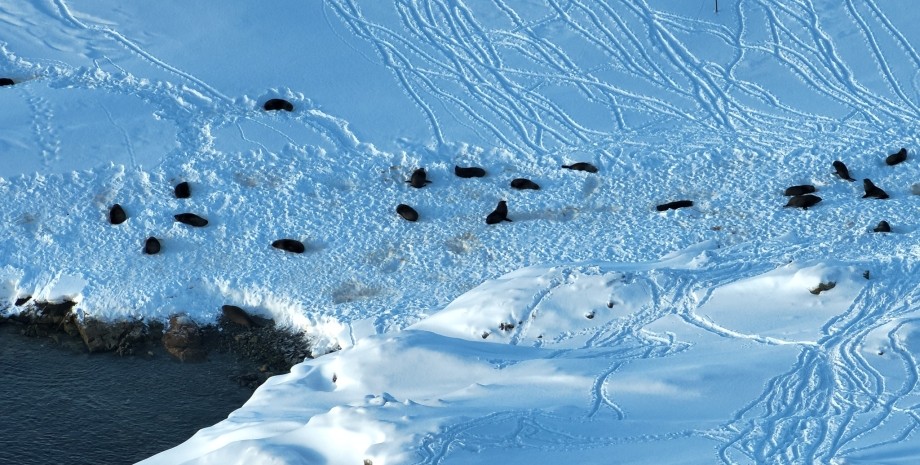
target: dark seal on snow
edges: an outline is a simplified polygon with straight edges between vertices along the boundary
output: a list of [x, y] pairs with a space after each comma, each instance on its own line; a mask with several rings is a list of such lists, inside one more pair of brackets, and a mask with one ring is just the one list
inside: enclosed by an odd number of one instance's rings
[[111, 224], [116, 225], [123, 223], [127, 219], [127, 215], [123, 208], [118, 204], [114, 204], [111, 208], [109, 214], [109, 220]]
[[875, 232], [891, 232], [891, 228], [889, 223], [883, 220], [878, 223], [878, 225], [872, 230]]
[[273, 98], [265, 102], [263, 106], [264, 110], [268, 111], [272, 111], [283, 110], [290, 112], [294, 109], [293, 105], [289, 101], [282, 99], [277, 98]]
[[432, 182], [427, 180], [427, 176], [426, 172], [424, 168], [417, 168], [412, 174], [409, 180], [405, 181], [415, 188], [422, 188], [427, 184]]
[[811, 207], [820, 202], [822, 199], [815, 195], [808, 194], [804, 195], [795, 196], [791, 197], [788, 202], [784, 207], [792, 207], [801, 208], [806, 210]]
[[873, 182], [867, 178], [863, 180], [865, 195], [861, 198], [867, 198], [886, 199], [890, 197], [885, 191], [873, 184]]
[[272, 247], [294, 253], [304, 253], [305, 247], [303, 243], [299, 241], [292, 239], [284, 238], [286, 239], [282, 239], [276, 240], [272, 243]]
[[835, 170], [835, 174], [839, 177], [843, 179], [851, 182], [856, 181], [850, 175], [848, 170], [845, 164], [839, 160], [833, 162], [833, 166]]
[[244, 327], [249, 328], [256, 326], [258, 326], [248, 314], [245, 310], [237, 306], [229, 305], [222, 305], [222, 313], [225, 318], [232, 322]]
[[500, 201], [494, 211], [489, 214], [486, 219], [486, 224], [496, 224], [504, 221], [510, 222], [513, 221], [507, 218], [508, 211], [506, 201], [502, 200], [504, 201]]
[[663, 204], [656, 206], [656, 210], [660, 212], [672, 209], [676, 209], [690, 207], [694, 205], [693, 201], [687, 200], [680, 200]]
[[478, 167], [461, 167], [455, 165], [454, 172], [456, 176], [463, 178], [483, 177], [486, 175], [486, 171], [482, 168]]
[[416, 210], [409, 206], [404, 204], [399, 204], [396, 208], [396, 212], [404, 219], [411, 222], [414, 222], [418, 220], [419, 216]]
[[510, 184], [512, 188], [523, 190], [529, 189], [532, 190], [540, 190], [540, 186], [534, 182], [528, 179], [524, 178], [517, 178], [512, 180]]
[[816, 188], [812, 185], [799, 185], [795, 186], [792, 186], [784, 190], [784, 196], [795, 196], [808, 194], [816, 192]]
[[144, 248], [144, 253], [149, 255], [153, 255], [159, 253], [161, 249], [161, 245], [158, 239], [152, 236], [148, 238], [147, 237]]
[[589, 163], [585, 162], [579, 162], [569, 165], [562, 165], [562, 168], [578, 171], [583, 171], [591, 173], [595, 173], [599, 170], [595, 166]]
[[8, 78], [0, 78], [0, 86], [7, 86], [14, 85], [15, 83], [12, 79]]
[[202, 227], [208, 224], [207, 220], [195, 214], [191, 213], [181, 213], [173, 216], [177, 221], [191, 226], [198, 227]]
[[885, 159], [885, 163], [890, 166], [896, 165], [906, 160], [907, 158], [907, 148], [901, 148], [898, 152], [890, 155]]
[[190, 190], [190, 186], [188, 182], [182, 182], [177, 184], [174, 189], [175, 197], [180, 199], [189, 198], [191, 194]]

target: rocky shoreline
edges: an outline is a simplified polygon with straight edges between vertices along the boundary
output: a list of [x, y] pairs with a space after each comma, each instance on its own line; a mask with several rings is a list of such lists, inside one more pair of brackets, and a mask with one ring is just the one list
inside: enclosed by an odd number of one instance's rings
[[44, 302], [19, 299], [15, 305], [21, 309], [18, 313], [4, 316], [4, 312], [0, 310], [0, 324], [16, 325], [20, 335], [36, 338], [48, 338], [61, 345], [76, 351], [95, 353], [112, 353], [117, 355], [150, 358], [167, 356], [184, 363], [200, 363], [208, 361], [208, 354], [215, 352], [232, 355], [238, 364], [239, 373], [235, 378], [240, 385], [254, 389], [271, 376], [289, 372], [292, 366], [311, 356], [309, 341], [301, 334], [276, 326], [272, 320], [247, 315], [251, 324], [241, 324], [225, 314], [214, 324], [200, 325], [184, 314], [173, 315], [166, 324], [158, 321], [131, 320], [108, 322], [85, 316], [81, 318], [73, 311], [75, 303], [70, 301]]

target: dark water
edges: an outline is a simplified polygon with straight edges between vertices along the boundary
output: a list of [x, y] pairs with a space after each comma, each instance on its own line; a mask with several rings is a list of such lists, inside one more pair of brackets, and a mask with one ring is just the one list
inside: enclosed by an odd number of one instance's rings
[[61, 346], [49, 339], [33, 339], [18, 335], [18, 326], [0, 324], [0, 464], [36, 465], [41, 464], [100, 465], [132, 464], [181, 443], [200, 429], [219, 422], [248, 399], [252, 391], [240, 387], [230, 378], [239, 372], [236, 365], [227, 355], [213, 355], [207, 363], [181, 364], [160, 353], [151, 357], [121, 357], [111, 354], [89, 354]]

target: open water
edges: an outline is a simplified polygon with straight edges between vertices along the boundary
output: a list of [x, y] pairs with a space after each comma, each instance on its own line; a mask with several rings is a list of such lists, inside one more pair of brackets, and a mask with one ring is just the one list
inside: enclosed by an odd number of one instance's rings
[[231, 378], [239, 369], [228, 355], [213, 354], [206, 363], [182, 364], [161, 353], [152, 357], [132, 356], [122, 357], [112, 354], [90, 354], [60, 345], [49, 339], [28, 338], [18, 334], [19, 326], [0, 323], [0, 464], [36, 465], [55, 464], [79, 465], [83, 464], [106, 465], [131, 464], [181, 443], [200, 429], [221, 421], [250, 397], [251, 390], [239, 387]]

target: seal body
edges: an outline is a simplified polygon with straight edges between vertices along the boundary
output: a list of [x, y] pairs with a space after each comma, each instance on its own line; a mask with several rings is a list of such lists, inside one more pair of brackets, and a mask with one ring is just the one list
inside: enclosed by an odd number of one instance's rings
[[276, 240], [272, 243], [272, 247], [290, 252], [299, 254], [305, 252], [305, 247], [303, 243], [299, 241], [292, 239], [284, 238], [286, 239], [282, 239]]
[[863, 180], [865, 194], [862, 198], [867, 198], [886, 199], [890, 196], [883, 190], [875, 185], [870, 179], [867, 178]]
[[222, 305], [222, 314], [230, 321], [247, 328], [251, 328], [258, 325], [255, 323], [245, 310], [237, 306], [231, 305]]
[[109, 220], [111, 224], [116, 225], [123, 223], [127, 219], [127, 215], [123, 208], [118, 204], [114, 204], [111, 208], [109, 214]]
[[848, 170], [845, 164], [839, 160], [833, 162], [833, 166], [835, 170], [835, 174], [842, 179], [852, 182], [855, 181], [850, 175]]
[[691, 207], [695, 204], [689, 200], [680, 200], [676, 201], [667, 203], [656, 206], [656, 210], [660, 212], [672, 209], [677, 209], [682, 208]]
[[511, 222], [512, 220], [508, 219], [507, 216], [508, 213], [506, 201], [503, 200], [499, 202], [496, 208], [487, 216], [486, 221], [487, 224], [495, 224], [499, 223], [503, 221]]
[[812, 193], [816, 192], [816, 188], [812, 185], [798, 185], [796, 186], [792, 186], [788, 188], [784, 191], [784, 196], [792, 196], [803, 195]]
[[890, 155], [886, 158], [885, 163], [890, 166], [896, 165], [906, 160], [907, 158], [907, 148], [901, 148], [898, 152]]
[[891, 228], [889, 223], [887, 221], [883, 220], [878, 223], [878, 225], [872, 230], [875, 232], [891, 232]]
[[792, 207], [801, 208], [806, 210], [811, 207], [818, 203], [823, 199], [815, 195], [808, 194], [791, 197], [785, 207]]
[[175, 186], [174, 191], [175, 197], [184, 199], [185, 198], [189, 198], [191, 193], [190, 186], [188, 182], [181, 182]]
[[12, 79], [8, 78], [0, 78], [0, 86], [7, 86], [14, 85], [15, 83]]
[[523, 190], [540, 190], [540, 186], [534, 182], [528, 179], [524, 178], [516, 178], [511, 181], [510, 186], [513, 188]]
[[418, 212], [410, 206], [403, 204], [399, 204], [396, 208], [396, 212], [404, 219], [408, 221], [413, 222], [417, 221], [419, 217]]
[[414, 188], [421, 188], [432, 181], [427, 180], [427, 176], [426, 172], [424, 168], [417, 168], [412, 174], [410, 178], [407, 182]]
[[158, 239], [151, 236], [146, 239], [144, 249], [144, 253], [149, 255], [153, 255], [159, 253], [161, 249], [161, 245]]
[[460, 167], [455, 165], [454, 172], [457, 177], [466, 178], [483, 177], [487, 174], [484, 169], [479, 167]]
[[208, 225], [208, 220], [197, 215], [192, 213], [182, 213], [174, 215], [176, 221], [195, 227], [202, 227]]
[[293, 105], [289, 101], [282, 99], [278, 98], [274, 98], [264, 102], [263, 109], [267, 111], [271, 111], [284, 110], [290, 112], [294, 109]]
[[598, 170], [593, 164], [585, 162], [579, 162], [569, 165], [562, 165], [562, 168], [578, 171], [583, 171], [591, 173], [596, 173]]

